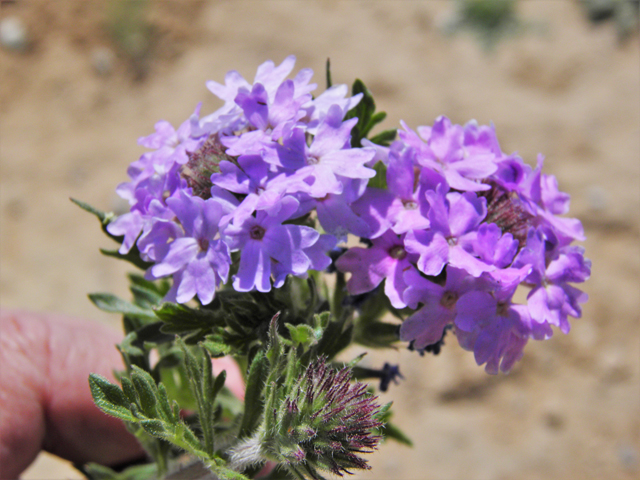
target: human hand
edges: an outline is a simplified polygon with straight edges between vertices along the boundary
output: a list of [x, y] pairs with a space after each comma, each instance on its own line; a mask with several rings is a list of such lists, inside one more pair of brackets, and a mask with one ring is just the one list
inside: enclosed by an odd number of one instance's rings
[[[122, 340], [122, 335], [101, 323], [54, 314], [4, 310], [0, 310], [0, 479], [15, 479], [27, 468], [42, 449], [68, 460], [79, 463], [94, 462], [110, 465], [131, 461], [144, 455], [143, 450], [121, 421], [103, 414], [94, 404], [89, 388], [88, 377], [90, 373], [97, 373], [113, 380], [112, 370], [123, 369], [122, 360], [114, 345]], [[235, 362], [229, 359], [214, 360], [214, 373], [227, 369], [226, 386], [241, 399], [244, 395], [242, 376]]]

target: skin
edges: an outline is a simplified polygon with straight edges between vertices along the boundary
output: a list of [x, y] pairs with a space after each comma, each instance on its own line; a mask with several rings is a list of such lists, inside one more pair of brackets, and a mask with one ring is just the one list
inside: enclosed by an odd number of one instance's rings
[[[62, 315], [14, 310], [0, 310], [0, 478], [17, 479], [43, 449], [73, 462], [95, 462], [107, 465], [114, 465], [139, 458], [145, 453], [120, 421], [104, 414], [94, 405], [89, 389], [88, 378], [90, 373], [98, 373], [113, 381], [112, 370], [124, 369], [122, 360], [114, 345], [122, 340], [122, 335], [107, 326], [94, 321], [72, 318]], [[245, 395], [241, 372], [231, 359], [214, 360], [214, 373], [227, 369], [226, 386], [241, 399]]]

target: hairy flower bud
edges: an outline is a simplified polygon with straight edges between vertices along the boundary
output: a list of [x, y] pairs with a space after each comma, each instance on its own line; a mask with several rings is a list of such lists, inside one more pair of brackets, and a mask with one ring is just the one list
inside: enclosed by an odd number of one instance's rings
[[351, 383], [351, 368], [336, 370], [326, 365], [325, 358], [319, 358], [307, 367], [297, 380], [292, 383], [279, 407], [265, 414], [273, 416], [269, 429], [263, 433], [263, 447], [267, 452], [266, 457], [310, 478], [317, 478], [317, 470], [328, 471], [340, 476], [352, 469], [370, 469], [369, 464], [357, 454], [374, 452], [380, 440], [380, 436], [374, 434], [374, 430], [384, 425], [375, 416], [381, 410], [376, 398], [367, 392], [367, 385], [360, 383]]
[[193, 152], [187, 152], [189, 160], [182, 168], [180, 174], [186, 180], [187, 184], [193, 190], [193, 195], [206, 199], [211, 198], [211, 175], [220, 171], [219, 163], [224, 160], [232, 161], [233, 157], [229, 156], [225, 153], [226, 149], [221, 143], [217, 134], [213, 134], [207, 138], [200, 148]]

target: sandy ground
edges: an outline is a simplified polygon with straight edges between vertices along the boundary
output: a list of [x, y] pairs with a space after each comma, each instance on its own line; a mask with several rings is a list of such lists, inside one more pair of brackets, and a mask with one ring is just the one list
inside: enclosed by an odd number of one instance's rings
[[[2, 5], [2, 16], [18, 15], [31, 31], [31, 48], [24, 53], [0, 51], [1, 165], [0, 215], [1, 237], [1, 305], [62, 312], [116, 325], [116, 319], [94, 309], [85, 293], [106, 290], [126, 297], [125, 265], [101, 256], [97, 247], [111, 246], [93, 219], [68, 202], [70, 195], [107, 210], [121, 208], [113, 188], [125, 178], [126, 166], [142, 152], [135, 139], [150, 132], [159, 118], [179, 125], [202, 99], [208, 112], [219, 105], [203, 84], [209, 79], [220, 81], [231, 67], [252, 78], [256, 67], [267, 58], [279, 62], [293, 52], [298, 58], [298, 68], [311, 67], [322, 85], [324, 60], [331, 57], [335, 84], [362, 77], [388, 115], [387, 129], [403, 119], [413, 126], [431, 123], [441, 113], [462, 124], [473, 117], [483, 124], [494, 121], [504, 152], [518, 151], [531, 164], [539, 151], [547, 155], [546, 172], [557, 176], [562, 189], [572, 194], [572, 214], [583, 220], [588, 238], [584, 245], [593, 263], [593, 276], [584, 287], [591, 298], [569, 336], [558, 335], [549, 341], [529, 343], [522, 361], [509, 376], [489, 377], [451, 340], [439, 357], [420, 357], [407, 351], [375, 353], [368, 362], [399, 362], [406, 379], [382, 397], [395, 400], [396, 421], [416, 443], [413, 449], [389, 443], [370, 459], [374, 469], [355, 478], [372, 479], [496, 480], [501, 479], [632, 479], [640, 473], [640, 333], [639, 329], [640, 227], [640, 47], [637, 36], [620, 46], [613, 26], [591, 27], [574, 0], [533, 0], [521, 2], [520, 14], [537, 27], [499, 45], [494, 54], [485, 53], [471, 35], [445, 37], [440, 30], [453, 5], [450, 1], [334, 1], [298, 2], [292, 0], [160, 2], [152, 9], [152, 46], [133, 63], [118, 52], [107, 75], [99, 74], [94, 66], [101, 47], [114, 47], [104, 28], [107, 2], [37, 1], [20, 0]], [[69, 466], [44, 455], [23, 475], [25, 479], [80, 478]]]

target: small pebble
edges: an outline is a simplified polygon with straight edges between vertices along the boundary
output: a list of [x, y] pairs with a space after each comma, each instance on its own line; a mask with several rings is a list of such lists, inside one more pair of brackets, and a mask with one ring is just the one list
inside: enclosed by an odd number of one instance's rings
[[14, 16], [10, 16], [0, 20], [0, 43], [5, 49], [16, 51], [25, 51], [28, 44], [28, 36], [26, 27], [20, 19]]
[[115, 58], [115, 54], [110, 48], [104, 47], [97, 47], [92, 50], [91, 55], [91, 64], [96, 73], [103, 76], [107, 76], [111, 74], [114, 68]]

